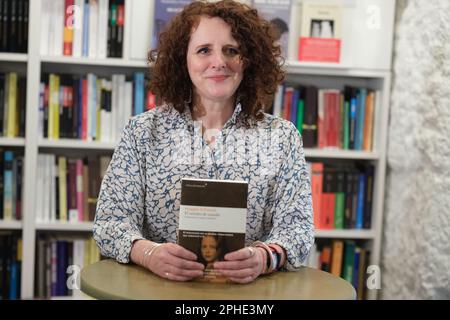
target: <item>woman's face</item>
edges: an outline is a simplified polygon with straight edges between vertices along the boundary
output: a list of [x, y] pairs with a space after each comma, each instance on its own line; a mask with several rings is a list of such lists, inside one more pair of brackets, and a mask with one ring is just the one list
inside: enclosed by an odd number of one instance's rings
[[206, 261], [207, 262], [211, 262], [217, 259], [218, 255], [218, 250], [217, 246], [218, 246], [217, 242], [215, 238], [211, 236], [206, 236], [202, 238], [201, 247], [201, 252], [203, 257]]
[[225, 21], [217, 17], [201, 17], [198, 27], [191, 34], [187, 55], [187, 64], [190, 77], [194, 87], [193, 90], [195, 94], [203, 100], [208, 100], [214, 102], [225, 102], [233, 98], [238, 87], [243, 77], [243, 66], [237, 41], [232, 37], [231, 28]]

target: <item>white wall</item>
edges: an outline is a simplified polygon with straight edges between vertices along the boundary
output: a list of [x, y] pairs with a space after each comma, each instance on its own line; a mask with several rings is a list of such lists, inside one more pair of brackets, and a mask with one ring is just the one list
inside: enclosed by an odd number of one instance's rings
[[388, 155], [388, 173], [386, 195], [386, 207], [382, 256], [382, 299], [450, 299], [450, 0], [397, 0], [393, 69], [394, 73], [391, 102]]

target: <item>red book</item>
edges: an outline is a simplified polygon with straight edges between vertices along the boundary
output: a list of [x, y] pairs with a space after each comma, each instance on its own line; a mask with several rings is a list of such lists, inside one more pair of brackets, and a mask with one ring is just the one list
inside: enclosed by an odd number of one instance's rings
[[81, 137], [82, 140], [87, 140], [87, 127], [88, 107], [88, 83], [87, 79], [83, 79], [82, 82], [82, 110]]
[[323, 177], [323, 173], [324, 167], [323, 163], [317, 162], [311, 164], [311, 169], [312, 173], [311, 178], [311, 184], [312, 194], [313, 208], [314, 224], [316, 229], [322, 229], [321, 209], [322, 201]]

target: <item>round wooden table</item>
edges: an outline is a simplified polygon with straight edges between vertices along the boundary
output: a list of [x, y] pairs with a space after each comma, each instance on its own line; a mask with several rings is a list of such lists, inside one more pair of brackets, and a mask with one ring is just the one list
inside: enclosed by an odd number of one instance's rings
[[113, 260], [104, 260], [83, 268], [81, 272], [81, 289], [85, 294], [98, 299], [139, 299], [162, 300], [281, 300], [356, 299], [356, 294], [355, 290], [350, 283], [334, 275], [316, 269], [305, 267], [296, 272], [277, 272], [267, 276], [263, 276], [249, 284], [221, 284], [197, 282], [176, 282], [161, 278], [139, 266], [132, 264], [121, 264]]

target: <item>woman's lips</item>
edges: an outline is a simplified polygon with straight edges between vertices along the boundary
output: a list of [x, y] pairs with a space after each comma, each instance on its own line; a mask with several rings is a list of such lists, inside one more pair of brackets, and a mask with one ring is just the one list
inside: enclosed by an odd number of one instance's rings
[[208, 77], [208, 79], [218, 82], [226, 80], [229, 76], [227, 75], [220, 75], [216, 76], [212, 76]]

